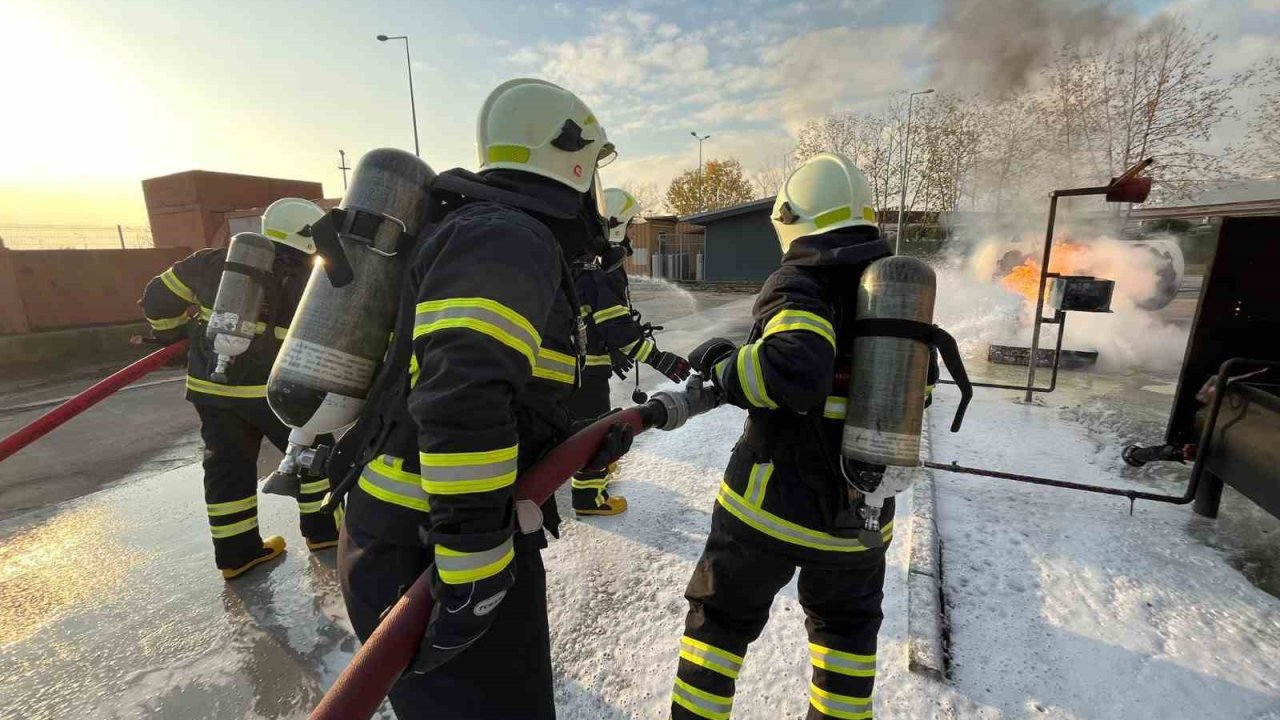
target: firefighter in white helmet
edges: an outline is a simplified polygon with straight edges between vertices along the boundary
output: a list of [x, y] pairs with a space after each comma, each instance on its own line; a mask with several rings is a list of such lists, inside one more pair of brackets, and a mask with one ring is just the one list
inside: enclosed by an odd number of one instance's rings
[[[634, 196], [622, 189], [611, 188], [604, 191], [605, 218], [609, 229], [609, 248], [599, 257], [584, 255], [573, 262], [574, 279], [587, 329], [588, 344], [581, 385], [568, 406], [579, 421], [593, 420], [611, 409], [609, 379], [612, 372], [623, 380], [637, 361], [649, 364], [674, 382], [683, 382], [691, 372], [687, 360], [675, 354], [659, 350], [654, 342], [652, 326], [640, 323], [640, 315], [631, 307], [625, 260], [632, 252], [626, 233], [630, 222], [644, 223], [638, 215], [640, 208]], [[576, 516], [618, 515], [628, 508], [625, 498], [607, 492], [613, 471], [611, 467], [603, 470], [585, 470], [576, 474], [572, 482], [572, 500]]]
[[[257, 514], [257, 459], [263, 437], [283, 451], [289, 432], [269, 408], [265, 395], [267, 378], [307, 282], [314, 245], [306, 229], [324, 214], [312, 201], [286, 197], [273, 202], [262, 215], [262, 233], [274, 242], [276, 251], [266, 291], [267, 299], [256, 330], [258, 336], [228, 370], [225, 383], [212, 380], [217, 358], [205, 334], [227, 258], [227, 247], [200, 249], [149, 282], [139, 302], [157, 340], [168, 343], [191, 337], [185, 395], [199, 413], [205, 449], [203, 464], [206, 507], [217, 566], [228, 580], [282, 554], [286, 543], [281, 536], [261, 537]], [[327, 478], [308, 482], [298, 500], [302, 535], [313, 552], [337, 545], [336, 514], [319, 512], [330, 483]]]
[[[836, 368], [849, 366], [857, 287], [863, 270], [873, 261], [891, 254], [877, 227], [871, 192], [863, 173], [844, 155], [822, 153], [806, 161], [785, 180], [776, 198], [771, 219], [781, 247], [783, 264], [766, 282], [755, 305], [753, 330], [742, 348], [724, 339], [711, 339], [690, 353], [691, 364], [726, 393], [728, 401], [748, 411], [748, 423], [732, 454], [720, 488], [705, 549], [686, 590], [689, 605], [672, 702], [673, 719], [729, 718], [737, 679], [750, 643], [763, 631], [774, 597], [799, 569], [799, 598], [807, 616], [812, 673], [808, 719], [871, 717], [885, 561], [885, 548], [862, 544], [851, 509], [852, 497], [837, 463], [846, 406], [844, 391], [832, 388]], [[893, 503], [889, 499], [880, 517], [886, 543], [893, 534]]]
[[[571, 418], [565, 404], [579, 381], [581, 327], [569, 260], [602, 254], [607, 246], [596, 170], [615, 155], [602, 125], [586, 104], [571, 92], [543, 80], [519, 79], [500, 84], [485, 101], [478, 118], [479, 175], [451, 169], [432, 182], [431, 193], [447, 213], [424, 232], [410, 261], [402, 306], [415, 309], [397, 324], [393, 350], [383, 374], [394, 386], [370, 427], [390, 428], [348, 495], [338, 568], [349, 615], [358, 634], [367, 639], [383, 614], [420, 573], [430, 572], [435, 606], [416, 659], [389, 695], [399, 719], [547, 719], [555, 716], [542, 550], [546, 543], [543, 526], [554, 532], [559, 521], [554, 502], [515, 509], [515, 477], [571, 432]], [[629, 429], [616, 429], [590, 467], [604, 469], [630, 446]]]

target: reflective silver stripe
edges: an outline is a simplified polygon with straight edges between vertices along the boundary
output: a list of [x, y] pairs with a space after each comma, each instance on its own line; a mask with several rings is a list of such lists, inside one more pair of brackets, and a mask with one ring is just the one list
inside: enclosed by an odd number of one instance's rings
[[571, 356], [543, 348], [538, 353], [535, 366], [534, 374], [545, 379], [557, 380], [563, 382], [571, 383], [575, 382], [577, 366], [575, 359]]
[[477, 298], [419, 303], [416, 314], [414, 336], [418, 337], [438, 329], [460, 327], [482, 331], [527, 356], [532, 363], [536, 361], [537, 351], [540, 346], [540, 337], [525, 323], [518, 322], [512, 317], [515, 313], [495, 302]]
[[834, 347], [835, 341], [833, 329], [830, 322], [818, 315], [806, 311], [784, 310], [775, 315], [765, 326], [763, 336], [767, 337], [776, 333], [801, 330], [813, 332], [820, 335]]
[[700, 666], [715, 671], [732, 679], [736, 679], [742, 667], [742, 661], [740, 657], [728, 652], [685, 636], [681, 638], [680, 657]]
[[835, 396], [829, 396], [826, 400], [824, 407], [823, 414], [824, 418], [842, 420], [847, 417], [847, 412], [848, 402], [847, 398]]
[[484, 463], [453, 465], [423, 465], [421, 473], [428, 482], [446, 481], [463, 481], [486, 480], [517, 472], [517, 459], [513, 457], [510, 459]]
[[360, 485], [370, 494], [382, 500], [424, 512], [429, 510], [428, 496], [422, 487], [420, 479], [417, 475], [397, 468], [391, 464], [397, 460], [382, 456], [367, 464], [360, 478]]
[[761, 463], [752, 465], [745, 497], [746, 501], [758, 507], [762, 505], [765, 491], [774, 468], [772, 463]]
[[442, 581], [452, 584], [458, 584], [480, 580], [492, 576], [503, 569], [509, 563], [513, 550], [513, 538], [508, 538], [505, 542], [491, 549], [477, 552], [466, 552], [456, 551], [437, 545], [435, 555], [436, 568]]
[[869, 720], [872, 716], [872, 699], [841, 695], [823, 690], [810, 682], [810, 701], [814, 708], [826, 715], [853, 720]]
[[673, 700], [695, 713], [711, 720], [727, 719], [732, 708], [732, 699], [716, 695], [700, 690], [677, 678], [673, 690]]
[[[841, 552], [861, 552], [867, 549], [860, 541], [854, 538], [839, 537], [807, 528], [785, 520], [749, 504], [726, 484], [722, 483], [717, 499], [721, 506], [740, 520], [757, 530], [778, 540], [818, 550]], [[886, 539], [892, 536], [893, 523], [891, 522], [882, 527], [882, 534]]]
[[756, 407], [773, 408], [778, 406], [767, 396], [762, 370], [759, 359], [760, 343], [751, 343], [740, 348], [737, 357], [737, 374], [739, 382], [748, 401]]
[[809, 643], [811, 664], [816, 667], [840, 674], [858, 677], [874, 677], [876, 670], [876, 659], [874, 655], [862, 655], [833, 650], [814, 643]]

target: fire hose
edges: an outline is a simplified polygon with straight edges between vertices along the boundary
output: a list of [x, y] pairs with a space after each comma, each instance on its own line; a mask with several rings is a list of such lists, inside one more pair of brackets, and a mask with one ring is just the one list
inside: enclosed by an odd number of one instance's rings
[[2, 461], [126, 386], [161, 367], [187, 351], [189, 340], [183, 340], [160, 349], [116, 372], [76, 395], [0, 441], [0, 461]]
[[[371, 717], [415, 656], [429, 620], [433, 602], [430, 593], [430, 572], [419, 577], [383, 619], [310, 716], [310, 720], [351, 720]], [[681, 427], [689, 418], [717, 407], [723, 401], [717, 392], [703, 387], [697, 375], [689, 380], [686, 390], [657, 393], [646, 403], [606, 415], [551, 450], [544, 458], [520, 475], [516, 484], [516, 498], [540, 505], [552, 497], [557, 488], [588, 463], [598, 450], [610, 428], [620, 424], [629, 425], [636, 434], [652, 428], [671, 430]]]

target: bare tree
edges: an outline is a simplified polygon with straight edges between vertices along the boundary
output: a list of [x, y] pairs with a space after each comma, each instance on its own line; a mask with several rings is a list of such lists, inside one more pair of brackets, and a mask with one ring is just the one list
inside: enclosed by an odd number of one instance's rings
[[635, 199], [640, 208], [639, 214], [643, 216], [670, 213], [671, 209], [667, 205], [666, 200], [655, 183], [646, 181], [630, 181], [621, 184], [621, 188], [631, 194]]
[[1280, 59], [1272, 58], [1261, 67], [1258, 74], [1260, 100], [1249, 125], [1249, 133], [1241, 153], [1241, 166], [1251, 174], [1264, 177], [1280, 177]]
[[795, 153], [786, 153], [775, 158], [767, 160], [753, 172], [750, 179], [754, 192], [755, 198], [760, 199], [775, 195], [779, 190], [782, 184], [796, 167]]

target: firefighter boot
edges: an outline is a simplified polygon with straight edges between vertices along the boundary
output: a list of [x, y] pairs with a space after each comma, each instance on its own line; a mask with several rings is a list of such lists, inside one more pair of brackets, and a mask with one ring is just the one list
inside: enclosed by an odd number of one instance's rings
[[575, 500], [575, 513], [577, 517], [592, 516], [610, 516], [622, 514], [627, 510], [628, 504], [624, 496], [609, 496], [606, 494], [599, 502], [596, 506], [589, 508], [580, 508]]
[[222, 569], [222, 576], [227, 580], [238, 578], [253, 568], [281, 556], [285, 551], [286, 544], [284, 538], [277, 536], [272, 536], [264, 539], [261, 553], [259, 556], [235, 568]]

